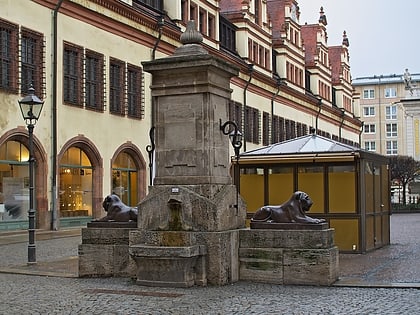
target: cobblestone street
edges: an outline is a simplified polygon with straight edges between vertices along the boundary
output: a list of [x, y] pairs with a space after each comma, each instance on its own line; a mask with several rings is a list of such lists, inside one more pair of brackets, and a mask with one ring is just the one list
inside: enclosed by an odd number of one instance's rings
[[80, 279], [75, 277], [75, 268], [77, 260], [77, 246], [80, 242], [80, 236], [67, 235], [61, 238], [46, 237], [37, 241], [37, 266], [26, 266], [27, 252], [27, 244], [16, 237], [0, 236], [0, 259], [2, 268], [0, 268], [0, 314], [190, 314], [416, 314], [420, 313], [420, 246], [418, 241], [420, 236], [420, 214], [393, 214], [391, 218], [391, 245], [364, 255], [340, 255], [340, 280], [332, 287], [286, 286], [242, 282], [220, 287], [196, 287], [187, 289], [147, 287], [136, 285], [133, 280], [124, 278]]
[[168, 314], [417, 314], [420, 310], [420, 289], [404, 289], [341, 287], [311, 287], [270, 285], [241, 282], [233, 285], [218, 287], [195, 287], [191, 289], [176, 289], [141, 287], [126, 279], [86, 279], [28, 276], [12, 274], [2, 274], [2, 293], [0, 314]]

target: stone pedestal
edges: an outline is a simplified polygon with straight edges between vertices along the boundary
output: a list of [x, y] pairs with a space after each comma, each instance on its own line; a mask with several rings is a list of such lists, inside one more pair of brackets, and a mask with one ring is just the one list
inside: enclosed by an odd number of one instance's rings
[[152, 92], [156, 145], [156, 165], [154, 185], [173, 185], [230, 184], [232, 181], [229, 172], [230, 165], [229, 152], [230, 145], [229, 138], [220, 131], [220, 121], [224, 122], [228, 120], [228, 106], [231, 92], [230, 85], [230, 78], [238, 73], [237, 69], [223, 61], [208, 54], [173, 56], [144, 63], [144, 70], [153, 73]]
[[80, 244], [78, 249], [79, 255], [79, 277], [135, 277], [135, 262], [130, 259], [129, 252], [129, 232], [136, 228], [136, 222], [130, 223], [93, 222], [88, 224], [88, 228], [82, 228], [82, 244]]
[[312, 230], [247, 229], [240, 231], [240, 246], [239, 250], [240, 270], [240, 280], [291, 285], [330, 285], [338, 279], [339, 273], [339, 254], [338, 249], [334, 244], [334, 229]]

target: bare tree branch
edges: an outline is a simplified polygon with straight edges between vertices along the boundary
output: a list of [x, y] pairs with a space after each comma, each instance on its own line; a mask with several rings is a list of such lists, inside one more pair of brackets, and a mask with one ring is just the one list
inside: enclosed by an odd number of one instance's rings
[[390, 174], [392, 182], [398, 182], [398, 184], [402, 186], [403, 190], [403, 204], [406, 205], [406, 189], [408, 184], [419, 174], [420, 168], [420, 162], [409, 156], [403, 156], [398, 155], [390, 157]]

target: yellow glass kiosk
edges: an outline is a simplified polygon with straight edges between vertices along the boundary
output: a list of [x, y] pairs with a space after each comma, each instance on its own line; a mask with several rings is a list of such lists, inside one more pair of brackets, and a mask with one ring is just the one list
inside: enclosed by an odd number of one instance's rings
[[260, 206], [280, 204], [288, 200], [293, 192], [298, 190], [306, 192], [312, 199], [314, 203], [308, 215], [312, 217], [326, 219], [331, 227], [335, 229], [335, 241], [341, 252], [362, 253], [390, 244], [390, 183], [387, 157], [370, 152], [317, 135], [312, 134], [240, 154], [239, 161], [240, 177], [239, 190], [247, 205], [249, 219]]

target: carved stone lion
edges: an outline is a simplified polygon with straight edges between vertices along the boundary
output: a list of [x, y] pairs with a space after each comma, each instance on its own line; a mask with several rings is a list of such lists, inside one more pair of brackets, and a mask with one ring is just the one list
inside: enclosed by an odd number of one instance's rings
[[126, 222], [133, 221], [137, 221], [138, 212], [137, 208], [128, 206], [123, 203], [117, 195], [112, 194], [107, 196], [104, 200], [102, 204], [104, 209], [108, 214], [104, 217], [93, 221], [98, 221], [102, 222], [107, 221]]
[[306, 215], [305, 212], [309, 211], [309, 210], [313, 203], [309, 195], [304, 192], [300, 191], [295, 191], [292, 195], [290, 199], [284, 203], [280, 205], [275, 206], [271, 205], [264, 206], [258, 209], [251, 220], [253, 222], [261, 222], [284, 223], [293, 223], [316, 224], [325, 222], [325, 219], [320, 219], [312, 218]]

